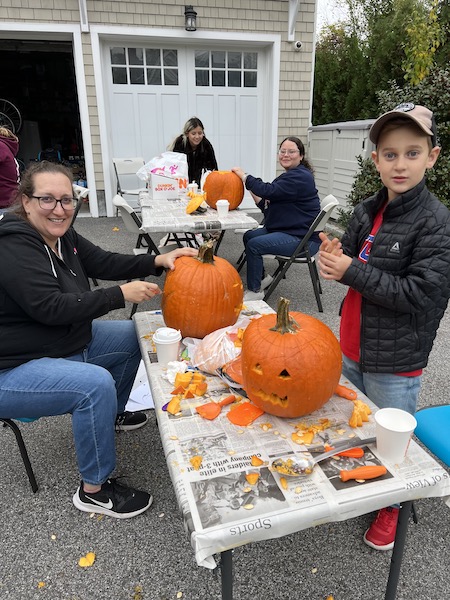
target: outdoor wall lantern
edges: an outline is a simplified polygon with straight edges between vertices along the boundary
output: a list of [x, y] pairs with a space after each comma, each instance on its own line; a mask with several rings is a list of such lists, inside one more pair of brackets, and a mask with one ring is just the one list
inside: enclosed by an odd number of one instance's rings
[[194, 9], [192, 5], [188, 5], [186, 6], [185, 7], [185, 30], [188, 31], [196, 31], [197, 27], [196, 26], [196, 20], [197, 14]]

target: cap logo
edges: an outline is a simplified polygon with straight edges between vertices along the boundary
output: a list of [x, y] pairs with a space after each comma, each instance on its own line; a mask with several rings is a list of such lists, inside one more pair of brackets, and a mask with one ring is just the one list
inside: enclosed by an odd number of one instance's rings
[[414, 109], [416, 104], [408, 102], [406, 103], [402, 103], [395, 107], [394, 111], [404, 112], [408, 112]]

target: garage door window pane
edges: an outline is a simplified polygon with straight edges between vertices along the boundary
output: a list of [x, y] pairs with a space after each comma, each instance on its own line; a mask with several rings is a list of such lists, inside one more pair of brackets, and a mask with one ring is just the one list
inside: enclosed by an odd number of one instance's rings
[[228, 75], [228, 87], [241, 87], [241, 73], [239, 72], [229, 72]]
[[199, 86], [209, 86], [209, 71], [203, 70], [196, 70], [196, 85]]
[[196, 51], [195, 54], [195, 67], [209, 67], [209, 52], [207, 51]]
[[241, 67], [241, 60], [242, 54], [238, 52], [228, 52], [228, 67], [231, 68], [236, 69], [240, 69]]
[[212, 85], [218, 87], [224, 87], [225, 85], [225, 71], [218, 71], [214, 70], [213, 72], [212, 70]]
[[158, 49], [146, 49], [145, 53], [146, 59], [146, 64], [149, 66], [159, 66], [161, 65], [161, 61], [160, 50]]
[[127, 71], [125, 68], [113, 67], [112, 68], [112, 73], [113, 83], [116, 84], [126, 84], [128, 83], [127, 78]]
[[161, 85], [162, 83], [161, 74], [161, 70], [160, 69], [148, 68], [147, 71], [147, 81], [148, 85]]
[[256, 72], [244, 72], [244, 87], [257, 87], [257, 79]]
[[142, 69], [134, 68], [130, 68], [130, 83], [133, 84], [137, 84], [142, 85], [145, 83], [144, 78], [144, 70]]
[[164, 72], [164, 81], [165, 85], [178, 85], [178, 71], [175, 69], [165, 69]]
[[225, 63], [226, 53], [223, 51], [214, 51], [211, 53], [212, 59], [212, 67], [215, 68], [225, 68]]
[[119, 47], [110, 48], [111, 63], [113, 64], [120, 65], [125, 65], [126, 63], [125, 48]]
[[144, 60], [144, 56], [143, 49], [139, 48], [129, 48], [128, 50], [129, 64], [132, 65], [143, 65]]
[[257, 52], [253, 53], [245, 52], [244, 55], [244, 69], [257, 69]]
[[178, 66], [177, 55], [177, 51], [175, 50], [164, 50], [163, 53], [163, 62], [164, 66]]

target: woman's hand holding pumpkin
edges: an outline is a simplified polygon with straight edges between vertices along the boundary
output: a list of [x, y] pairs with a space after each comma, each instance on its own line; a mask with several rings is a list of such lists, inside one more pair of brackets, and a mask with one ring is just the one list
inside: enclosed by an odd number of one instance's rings
[[233, 172], [243, 181], [245, 180], [246, 174], [244, 170], [242, 168], [238, 167], [234, 167], [230, 170]]
[[194, 248], [188, 247], [182, 247], [165, 254], [160, 254], [155, 257], [155, 267], [162, 267], [166, 269], [175, 270], [175, 260], [182, 256], [198, 256], [198, 250]]
[[140, 303], [162, 293], [161, 290], [157, 284], [138, 280], [140, 281], [133, 281], [120, 286], [125, 300], [134, 303]]

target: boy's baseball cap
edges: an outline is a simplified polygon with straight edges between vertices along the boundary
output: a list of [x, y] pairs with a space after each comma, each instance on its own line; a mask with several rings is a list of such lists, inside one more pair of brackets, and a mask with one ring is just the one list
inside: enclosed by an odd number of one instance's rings
[[425, 107], [409, 102], [397, 105], [393, 110], [383, 114], [375, 122], [372, 126], [369, 133], [370, 140], [375, 144], [377, 144], [380, 133], [385, 124], [391, 120], [399, 117], [403, 117], [411, 119], [414, 122], [428, 135], [432, 137], [433, 146], [436, 146], [436, 127], [432, 111]]

